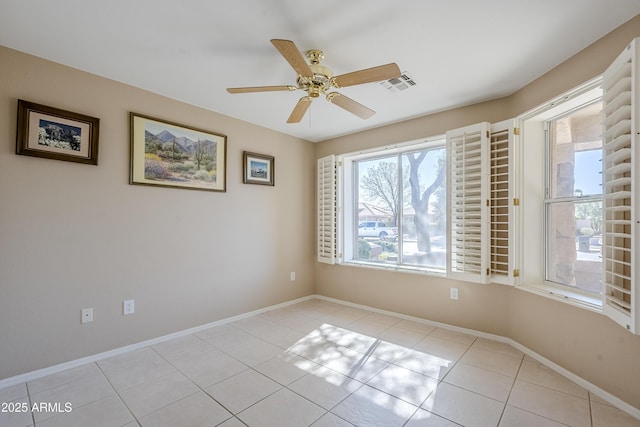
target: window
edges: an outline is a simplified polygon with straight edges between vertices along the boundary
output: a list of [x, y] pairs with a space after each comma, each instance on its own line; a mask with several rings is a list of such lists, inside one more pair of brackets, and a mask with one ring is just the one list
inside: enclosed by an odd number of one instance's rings
[[443, 139], [424, 144], [410, 145], [394, 150], [389, 154], [388, 150], [344, 158], [352, 172], [344, 181], [351, 180], [355, 191], [350, 211], [352, 216], [344, 219], [352, 224], [351, 231], [345, 241], [352, 241], [352, 260], [372, 264], [423, 268], [435, 271], [444, 271], [445, 265], [446, 195], [445, 188], [446, 153]]
[[600, 246], [603, 237], [602, 210], [602, 117], [602, 83], [600, 79], [594, 79], [523, 116], [521, 120], [523, 142], [521, 146], [522, 206], [522, 274], [520, 280], [524, 288], [581, 307], [600, 311], [602, 306], [602, 262]]
[[329, 263], [347, 262], [362, 265], [444, 274], [448, 277], [484, 283], [495, 282], [513, 285], [518, 270], [515, 266], [515, 232], [513, 174], [514, 143], [516, 132], [513, 120], [496, 124], [482, 123], [449, 132], [443, 137], [339, 156], [329, 156], [318, 160], [318, 261]]
[[602, 294], [602, 156], [601, 119], [602, 103], [600, 99], [547, 121], [547, 177], [545, 206], [546, 224], [546, 260], [545, 279], [553, 283], [571, 287], [597, 294]]

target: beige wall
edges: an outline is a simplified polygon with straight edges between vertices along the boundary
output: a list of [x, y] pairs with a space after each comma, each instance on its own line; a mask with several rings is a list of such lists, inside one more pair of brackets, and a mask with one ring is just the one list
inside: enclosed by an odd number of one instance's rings
[[[0, 47], [0, 141], [0, 379], [177, 331], [313, 293], [496, 334], [508, 336], [640, 409], [640, 371], [636, 365], [640, 352], [640, 337], [632, 336], [605, 317], [506, 286], [470, 284], [412, 274], [318, 264], [314, 262], [314, 159], [330, 153], [342, 153], [440, 134], [446, 130], [482, 121], [494, 122], [517, 115], [598, 74], [640, 30], [639, 16], [510, 97], [465, 107], [313, 145], [224, 116]], [[128, 185], [129, 110], [229, 135], [227, 194]], [[14, 155], [16, 102], [20, 98], [100, 117], [100, 163], [98, 167]], [[241, 154], [244, 149], [276, 156], [276, 187], [242, 185]], [[121, 316], [122, 299], [136, 299], [136, 315]], [[80, 308], [94, 307], [94, 323], [80, 325]], [[454, 302], [447, 297], [451, 286], [460, 288], [460, 301]], [[289, 282], [289, 271], [296, 271], [296, 282]]]
[[[417, 317], [462, 327], [506, 336], [508, 332], [507, 325], [508, 317], [507, 308], [509, 303], [508, 295], [501, 286], [478, 285], [467, 282], [455, 281], [442, 278], [435, 278], [415, 273], [401, 273], [376, 269], [344, 265], [336, 266], [325, 264], [318, 264], [316, 269], [319, 280], [317, 294]], [[457, 287], [459, 291], [459, 298], [457, 302], [449, 299], [450, 287]]]
[[[350, 266], [334, 266], [318, 264], [316, 268], [316, 293], [374, 307], [509, 337], [640, 409], [640, 370], [637, 365], [640, 358], [640, 336], [632, 335], [602, 315], [577, 308], [511, 287], [499, 285], [479, 285], [399, 272], [387, 272]], [[495, 122], [514, 117], [602, 73], [606, 67], [634, 37], [640, 36], [640, 16], [638, 16], [511, 96], [501, 99], [456, 109], [320, 143], [316, 147], [316, 159], [329, 154], [339, 154], [442, 134], [447, 130], [483, 121]], [[459, 302], [449, 300], [449, 287], [458, 287], [460, 292]]]
[[[152, 338], [311, 294], [314, 290], [314, 148], [312, 144], [131, 87], [0, 47], [0, 260], [0, 379]], [[129, 111], [165, 119], [228, 135], [227, 193], [219, 193], [129, 185]], [[99, 165], [95, 166], [15, 155], [17, 98], [95, 116], [101, 119]], [[242, 184], [242, 154], [243, 149], [276, 156], [276, 187]], [[80, 325], [80, 309], [93, 306], [95, 322]], [[121, 316], [123, 299], [135, 298], [136, 314]], [[290, 271], [296, 271], [296, 282], [290, 282]]]

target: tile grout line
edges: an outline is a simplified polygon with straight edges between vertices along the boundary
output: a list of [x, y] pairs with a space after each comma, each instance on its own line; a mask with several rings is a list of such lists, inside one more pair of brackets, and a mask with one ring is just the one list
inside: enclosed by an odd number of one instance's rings
[[[303, 378], [308, 375], [312, 375], [312, 372], [308, 372], [304, 375], [288, 384], [289, 385], [282, 385], [283, 388], [289, 391], [324, 410], [326, 412], [318, 418], [319, 419], [314, 420], [312, 424], [316, 423], [320, 419], [328, 414], [331, 414], [350, 424], [350, 422], [332, 412], [333, 408], [334, 409], [351, 396], [357, 391], [367, 384], [343, 374], [328, 367], [305, 357], [299, 354], [289, 352], [288, 348], [283, 350], [284, 352], [288, 352], [297, 356], [303, 359], [311, 362], [317, 365], [324, 368], [357, 382], [361, 385], [355, 390], [346, 395], [345, 397], [335, 404], [329, 409], [326, 409], [315, 402], [293, 390], [289, 388], [290, 385]], [[308, 316], [304, 316], [312, 320], [323, 321], [321, 320], [335, 313], [336, 312], [331, 312], [316, 318]], [[323, 341], [348, 349], [355, 351], [357, 350], [345, 346], [341, 346], [333, 341], [327, 340], [323, 338]], [[290, 328], [290, 326], [280, 321], [273, 321], [283, 327]], [[348, 323], [350, 324], [362, 318], [358, 318]], [[249, 408], [246, 408], [244, 411]], [[367, 316], [363, 316], [363, 318]]]
[[[91, 377], [83, 377], [79, 378], [46, 388], [34, 394], [35, 395], [60, 387], [68, 386], [78, 382], [86, 380]], [[116, 395], [120, 398], [115, 389], [98, 365], [97, 362], [89, 362], [72, 369], [74, 369], [94, 365], [98, 371], [105, 379]], [[30, 403], [30, 411], [33, 419], [34, 427], [36, 426], [35, 414], [32, 410], [34, 403], [29, 389], [28, 382], [25, 382]], [[89, 401], [77, 407], [82, 408], [89, 405], [110, 397], [109, 395], [95, 400]], [[49, 417], [42, 419], [40, 423], [50, 419], [64, 415], [63, 413], [57, 413]]]
[[[175, 366], [152, 346], [147, 347], [162, 359], [177, 372], [190, 382], [199, 390], [194, 393], [190, 394], [179, 399], [153, 411], [145, 415], [149, 415], [164, 408], [194, 395], [200, 392], [204, 393], [207, 396], [231, 414], [231, 417], [226, 419], [221, 423], [223, 423], [236, 416], [234, 413], [208, 393], [205, 389], [196, 383], [177, 367]], [[212, 344], [207, 342], [203, 338], [197, 337], [201, 340], [212, 346], [215, 349], [220, 350]], [[210, 385], [209, 387], [219, 383], [226, 380], [227, 378]], [[245, 364], [234, 358], [237, 361], [250, 369], [250, 367]], [[197, 336], [194, 332], [191, 336]], [[246, 370], [240, 371], [245, 373]]]
[[[519, 381], [539, 387], [540, 387], [562, 394], [566, 396], [583, 400], [590, 401], [589, 397], [585, 398], [560, 390], [544, 385], [536, 383], [522, 379], [518, 379]], [[588, 390], [584, 390], [588, 393], [588, 397], [590, 393]]]
[[31, 394], [29, 388], [28, 382], [25, 382], [25, 386], [27, 394], [27, 396], [26, 396], [29, 403], [29, 410], [32, 421], [34, 427], [36, 427], [35, 416], [32, 410], [31, 409], [33, 404]]
[[[435, 379], [438, 381], [438, 385], [436, 387], [422, 403], [421, 402], [420, 408], [429, 398], [433, 393], [437, 392], [437, 387], [444, 382], [454, 387], [457, 387], [468, 392], [487, 398], [489, 397], [468, 389], [451, 384], [444, 381], [451, 372], [460, 362], [464, 355], [468, 353], [475, 342], [477, 341], [478, 337], [474, 337], [473, 341], [468, 345], [466, 350], [462, 354], [453, 364], [444, 376], [440, 379]], [[455, 424], [460, 425], [460, 424], [456, 422], [434, 412], [427, 411], [450, 422]], [[436, 328], [427, 336], [430, 336], [438, 328]]]
[[[273, 381], [280, 386], [280, 388], [272, 392], [261, 398], [247, 407], [242, 409], [238, 413], [234, 413], [220, 402], [219, 402], [212, 396], [207, 392], [203, 391], [222, 406], [228, 411], [235, 417], [242, 421], [242, 420], [238, 415], [256, 405], [271, 396], [284, 389], [286, 387], [281, 384]], [[267, 378], [272, 381], [269, 377], [255, 370], [253, 367], [249, 366], [249, 369], [252, 370], [258, 374]], [[218, 384], [242, 373], [239, 373], [217, 383]], [[244, 425], [245, 424], [243, 420]]]
[[[466, 345], [467, 347], [465, 351], [462, 354], [454, 363], [442, 379], [434, 378], [408, 368], [403, 367], [394, 363], [395, 359], [391, 362], [383, 361], [387, 363], [387, 367], [384, 368], [379, 372], [374, 375], [374, 377], [378, 375], [385, 369], [390, 365], [406, 369], [420, 375], [424, 375], [426, 377], [434, 379], [439, 383], [442, 383], [444, 379], [451, 371], [457, 364], [460, 359], [469, 351], [471, 347], [476, 341], [478, 337], [474, 337], [474, 338], [469, 345], [456, 341], [435, 336], [433, 337], [452, 343]], [[403, 425], [409, 422], [422, 407], [424, 403], [437, 389], [437, 387], [423, 399], [421, 403], [417, 405], [402, 398], [394, 395], [383, 390], [381, 390], [371, 385], [369, 385], [368, 381], [362, 383], [361, 387], [358, 388], [358, 390], [366, 386], [373, 388], [373, 389], [386, 394], [411, 405], [416, 407], [412, 414]], [[438, 328], [434, 327], [429, 333], [425, 334], [422, 339], [418, 340], [419, 341], [410, 347], [401, 346], [408, 349], [414, 349], [417, 344], [426, 338], [432, 335]], [[362, 351], [354, 349], [350, 347], [342, 346], [358, 352], [368, 357], [370, 352], [362, 353]], [[357, 390], [347, 396], [340, 402], [333, 407], [332, 410], [354, 393], [357, 391]], [[394, 326], [395, 324], [389, 326], [375, 335], [378, 335]], [[434, 413], [435, 415], [452, 422], [455, 424], [458, 424], [453, 421]], [[385, 341], [376, 336], [372, 337], [378, 341]], [[479, 395], [484, 396], [480, 394], [470, 390], [466, 390]], [[348, 375], [345, 375], [348, 377], [358, 381]], [[369, 356], [375, 358], [375, 356]], [[382, 360], [381, 358], [377, 360]]]
[[[289, 352], [288, 348], [282, 350], [288, 352], [338, 374], [344, 376], [349, 379], [360, 383], [360, 386], [355, 390], [347, 395], [329, 409], [326, 409], [315, 402], [289, 388], [289, 385], [308, 375], [312, 375], [311, 371], [306, 373], [306, 374], [287, 385], [282, 385], [282, 387], [313, 404], [324, 410], [325, 412], [322, 416], [315, 420], [312, 424], [316, 422], [327, 414], [331, 414], [347, 422], [348, 421], [332, 412], [333, 410], [357, 391], [367, 384], [354, 378], [334, 370], [326, 366], [309, 359], [299, 354]], [[318, 321], [324, 321], [330, 316], [341, 310], [337, 310], [333, 312], [324, 314], [321, 316], [316, 317], [310, 316], [306, 316], [309, 320]], [[367, 353], [363, 353], [357, 350], [347, 346], [341, 345], [332, 341], [323, 338], [324, 341], [346, 349], [353, 350], [366, 356], [376, 358]], [[365, 319], [367, 315], [359, 317], [351, 321], [346, 325], [336, 327], [341, 328], [345, 328], [359, 320]], [[290, 328], [290, 326], [278, 320], [271, 320], [275, 323], [283, 327]], [[231, 324], [230, 325], [241, 331], [249, 334], [255, 336], [250, 332]], [[394, 325], [388, 325], [381, 331], [386, 331]], [[265, 340], [268, 344], [276, 345], [274, 344]], [[247, 408], [242, 411], [244, 411], [250, 408]], [[389, 366], [391, 363], [387, 362]], [[305, 316], [302, 312], [301, 315]], [[276, 347], [283, 348], [278, 346]]]
[[[583, 399], [579, 397], [553, 388], [538, 384], [534, 383], [518, 378], [521, 369], [525, 361], [523, 356], [517, 375], [514, 378], [514, 383], [510, 391], [509, 398], [515, 386], [515, 382], [519, 381], [536, 386], [540, 387], [559, 393], [563, 394], [570, 397]], [[531, 411], [531, 410], [515, 406], [513, 407], [520, 410], [557, 423], [561, 424], [566, 425], [565, 422]], [[589, 407], [590, 425], [592, 426], [590, 405], [589, 401]], [[507, 400], [507, 406], [508, 404], [508, 398]]]
[[[345, 377], [348, 379], [359, 383], [360, 385], [357, 389], [352, 392], [348, 394], [342, 399], [335, 404], [329, 409], [325, 409], [324, 407], [304, 396], [300, 394], [296, 391], [289, 388], [290, 385], [309, 375], [313, 375], [312, 372], [314, 371], [309, 372], [297, 379], [293, 381], [289, 384], [283, 387], [300, 397], [312, 403], [326, 411], [326, 412], [323, 416], [329, 413], [343, 419], [343, 418], [331, 412], [334, 409], [357, 391], [361, 389], [366, 384], [362, 382], [332, 369], [326, 366], [311, 360], [299, 355], [297, 356], [309, 361], [323, 368], [340, 375]], [[318, 421], [316, 420], [314, 423]]]
[[104, 371], [99, 365], [97, 362], [91, 362], [95, 364], [100, 372], [105, 378], [114, 391], [114, 392], [118, 398], [123, 404], [129, 412], [133, 418], [136, 423], [137, 423], [139, 427], [141, 425], [137, 417], [133, 412], [129, 406], [122, 397], [111, 381], [107, 376]]
[[591, 427], [594, 427], [593, 414], [593, 409], [591, 401], [591, 392], [587, 391], [587, 396], [589, 411], [590, 423]]
[[503, 409], [500, 415], [498, 422], [498, 427], [506, 411], [510, 397], [512, 393], [519, 374], [524, 362], [525, 357], [523, 353], [518, 369], [514, 377], [513, 376], [513, 381], [509, 390], [509, 392], [506, 398]]
[[325, 415], [329, 412], [324, 408], [316, 403], [312, 401], [292, 390], [288, 388], [288, 386], [281, 384], [258, 371], [251, 367], [248, 368], [265, 377], [279, 385], [280, 387], [279, 389], [267, 395], [255, 402], [249, 406], [243, 409], [236, 414], [232, 414], [246, 425], [247, 425], [238, 415], [244, 412], [273, 395], [283, 390], [286, 390], [308, 401], [326, 412], [318, 418], [319, 419], [314, 420], [312, 424], [316, 422]]
[[[239, 363], [240, 363], [248, 368], [227, 378], [221, 380], [208, 386], [209, 387], [219, 384], [244, 372], [251, 370], [260, 375], [272, 381], [280, 386], [280, 388], [265, 396], [237, 413], [235, 413], [224, 405], [224, 404], [216, 399], [203, 388], [192, 380], [155, 349], [148, 347], [153, 351], [173, 368], [194, 385], [207, 396], [231, 414], [231, 417], [222, 422], [223, 423], [234, 417], [244, 424], [247, 425], [238, 415], [259, 403], [278, 392], [285, 389], [303, 398], [305, 396], [301, 396], [288, 388], [288, 387], [272, 379], [266, 375], [258, 371], [253, 367], [237, 359], [220, 348], [198, 336], [192, 333], [202, 341], [208, 344]], [[238, 331], [246, 333], [254, 338], [254, 335], [237, 327], [233, 327]], [[194, 395], [192, 394], [167, 405], [165, 407], [184, 399]], [[278, 357], [279, 356], [275, 356], [262, 363], [265, 363]], [[307, 400], [324, 410], [324, 409], [316, 403], [304, 398]], [[309, 360], [299, 355], [297, 356], [306, 359], [304, 360]], [[320, 418], [328, 412], [327, 410]], [[160, 408], [152, 413], [163, 408]], [[284, 348], [283, 352], [287, 350]], [[271, 343], [263, 340], [264, 342]]]
[[[498, 423], [501, 421], [506, 409], [510, 397], [512, 392], [525, 359], [525, 353], [520, 358], [518, 368], [515, 374], [512, 378], [512, 381], [508, 396], [504, 402], [500, 402], [504, 405], [503, 406]], [[472, 347], [477, 341], [479, 337], [475, 337], [473, 341], [469, 344], [464, 352], [454, 363], [442, 379], [437, 381], [440, 383], [445, 382], [445, 379], [456, 366], [461, 363], [462, 358], [470, 351]], [[426, 335], [419, 342], [423, 340], [427, 337], [432, 336], [437, 337], [432, 333], [438, 329], [436, 327]], [[545, 386], [541, 386], [555, 391], [575, 397], [571, 394]], [[458, 341], [447, 339], [448, 338], [436, 337], [446, 341], [459, 343]], [[489, 397], [471, 390], [467, 390], [467, 391], [489, 398]], [[420, 409], [425, 401], [429, 398], [430, 394], [423, 402], [422, 404], [418, 405], [418, 409]], [[530, 412], [535, 415], [545, 418], [550, 419], [539, 414]], [[392, 324], [383, 330], [387, 330], [393, 326]], [[489, 352], [493, 352], [493, 350], [487, 349], [482, 349]], [[414, 349], [417, 343], [409, 348]], [[396, 366], [394, 362], [390, 362], [390, 364], [394, 364]], [[466, 390], [465, 388], [461, 387], [462, 389]], [[364, 385], [368, 385], [365, 382]], [[405, 401], [404, 399], [399, 399]], [[528, 382], [523, 380], [521, 381]], [[356, 350], [360, 352], [362, 351]], [[499, 351], [496, 353], [500, 353]], [[379, 390], [383, 392], [385, 391]], [[408, 402], [412, 404], [414, 403]], [[415, 415], [415, 413], [411, 416]]]

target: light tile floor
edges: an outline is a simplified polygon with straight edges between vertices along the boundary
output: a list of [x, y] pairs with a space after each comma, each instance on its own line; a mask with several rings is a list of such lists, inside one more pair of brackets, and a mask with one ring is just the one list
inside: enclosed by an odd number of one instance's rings
[[185, 427], [190, 426], [266, 426], [271, 427], [304, 426], [324, 427], [359, 426], [583, 426], [594, 427], [640, 426], [640, 422], [506, 344], [432, 326], [317, 299], [313, 299], [79, 367], [22, 384], [0, 390], [0, 401], [5, 409], [44, 404], [50, 405], [37, 412], [0, 412], [0, 427], [145, 426]]

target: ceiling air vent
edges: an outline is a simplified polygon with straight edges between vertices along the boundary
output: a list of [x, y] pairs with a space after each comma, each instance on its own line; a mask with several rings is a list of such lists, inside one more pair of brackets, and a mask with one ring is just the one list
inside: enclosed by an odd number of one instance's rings
[[392, 92], [396, 92], [405, 90], [411, 87], [416, 85], [416, 83], [412, 77], [408, 73], [404, 72], [397, 78], [395, 78], [388, 80], [383, 81], [379, 83]]

